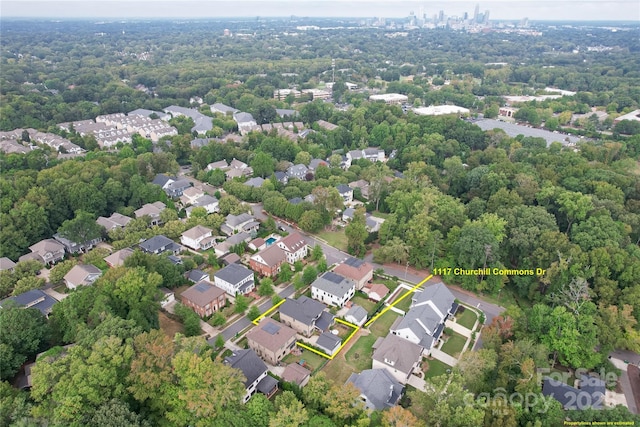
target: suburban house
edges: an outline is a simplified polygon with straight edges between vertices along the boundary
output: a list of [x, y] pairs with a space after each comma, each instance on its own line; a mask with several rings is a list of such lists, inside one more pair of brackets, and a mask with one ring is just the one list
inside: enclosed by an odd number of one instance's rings
[[50, 266], [63, 259], [65, 255], [65, 247], [59, 242], [53, 239], [45, 239], [30, 246], [31, 253], [24, 255], [19, 258], [19, 261], [32, 260], [36, 260]]
[[313, 171], [315, 173], [316, 170], [321, 166], [329, 167], [329, 163], [324, 160], [315, 158], [310, 161], [309, 166], [309, 170]]
[[16, 265], [17, 264], [7, 257], [1, 257], [0, 260], [0, 271], [6, 271], [13, 272]]
[[74, 242], [69, 239], [64, 237], [58, 233], [57, 233], [52, 237], [65, 247], [66, 252], [73, 254], [78, 253], [82, 253], [86, 252], [91, 249], [97, 244], [102, 241], [102, 237], [97, 237], [84, 242]]
[[250, 257], [250, 267], [256, 272], [263, 276], [272, 277], [279, 273], [281, 265], [285, 262], [286, 256], [284, 250], [275, 245], [271, 245]]
[[346, 204], [353, 202], [353, 189], [347, 185], [343, 184], [339, 184], [336, 188], [340, 194]]
[[356, 284], [356, 290], [362, 290], [366, 284], [373, 279], [373, 266], [370, 264], [360, 259], [349, 257], [335, 268], [333, 271], [342, 276], [353, 280]]
[[384, 150], [376, 148], [370, 147], [365, 149], [361, 151], [363, 151], [363, 157], [368, 160], [372, 162], [384, 162], [386, 159]]
[[367, 319], [368, 315], [367, 311], [363, 307], [354, 304], [345, 314], [344, 319], [349, 322], [358, 326], [362, 326]]
[[243, 213], [239, 215], [234, 215], [230, 214], [226, 216], [226, 221], [221, 227], [221, 231], [227, 235], [230, 236], [241, 231], [252, 234], [257, 232], [260, 223], [256, 221], [253, 215], [247, 213]]
[[422, 357], [423, 348], [418, 345], [392, 334], [388, 334], [385, 338], [378, 338], [373, 346], [374, 351], [372, 357], [373, 361], [372, 366], [373, 369], [386, 369], [396, 380], [402, 384], [406, 384], [410, 376], [419, 365]]
[[212, 229], [199, 225], [198, 225], [182, 233], [181, 238], [181, 243], [186, 246], [192, 249], [197, 250], [205, 250], [210, 248], [215, 244], [215, 240], [212, 236]]
[[19, 307], [26, 308], [37, 308], [47, 319], [51, 312], [53, 305], [59, 301], [50, 296], [40, 289], [34, 289], [15, 296], [10, 297], [0, 301], [0, 309], [9, 306], [9, 304], [14, 304]]
[[436, 284], [428, 286], [421, 291], [415, 292], [412, 297], [412, 303], [409, 310], [397, 325], [392, 327], [390, 332], [421, 346], [428, 352], [432, 349], [439, 339], [444, 328], [444, 324], [449, 315], [455, 314], [458, 306], [453, 295], [444, 284], [441, 282]]
[[227, 180], [238, 177], [249, 176], [253, 175], [253, 169], [245, 163], [234, 158], [229, 165], [229, 166], [225, 173]]
[[231, 115], [239, 111], [239, 110], [221, 103], [214, 103], [214, 104], [210, 106], [210, 108], [211, 112], [216, 113], [225, 114], [223, 115], [231, 114]]
[[184, 178], [171, 177], [163, 174], [158, 174], [151, 183], [158, 185], [163, 189], [168, 196], [173, 198], [182, 196], [184, 191], [192, 186], [192, 183], [188, 180]]
[[112, 268], [118, 267], [124, 265], [124, 261], [135, 252], [129, 248], [123, 248], [104, 258], [105, 262]]
[[214, 250], [216, 254], [216, 256], [221, 257], [228, 253], [233, 247], [237, 245], [242, 244], [251, 240], [251, 236], [247, 233], [243, 232], [238, 233], [230, 236], [225, 241], [214, 246]]
[[205, 194], [200, 197], [190, 206], [185, 209], [188, 218], [190, 217], [194, 208], [201, 207], [205, 209], [208, 214], [219, 212], [219, 202], [217, 198], [213, 196], [207, 195]]
[[256, 121], [253, 116], [249, 113], [243, 112], [238, 112], [233, 114], [233, 117], [236, 122], [238, 126], [238, 130], [243, 136], [252, 131], [260, 129], [259, 128]]
[[291, 350], [295, 345], [297, 335], [296, 331], [270, 318], [265, 318], [256, 326], [246, 334], [249, 348], [253, 349], [258, 355], [268, 362], [274, 365], [278, 364]]
[[239, 370], [244, 374], [246, 381], [244, 382], [246, 393], [242, 401], [246, 403], [255, 392], [258, 391], [264, 394], [269, 398], [278, 390], [278, 381], [272, 377], [267, 375], [267, 367], [265, 364], [251, 348], [244, 350], [239, 350], [235, 352], [230, 356], [225, 358], [225, 363], [231, 367]]
[[543, 396], [551, 396], [561, 404], [565, 410], [581, 410], [590, 408], [597, 409], [605, 409], [605, 403], [606, 387], [604, 381], [599, 378], [583, 374], [580, 377], [579, 388], [566, 384], [558, 379], [547, 377], [543, 378], [542, 391]]
[[201, 113], [197, 109], [178, 106], [172, 105], [173, 106], [166, 107], [163, 111], [168, 114], [171, 114], [172, 117], [185, 116], [192, 118], [195, 124], [191, 129], [191, 133], [195, 131], [198, 134], [204, 134], [213, 128], [212, 118]]
[[68, 289], [75, 289], [79, 286], [87, 286], [93, 284], [102, 274], [101, 270], [92, 265], [75, 265], [63, 278]]
[[314, 281], [311, 286], [312, 297], [315, 299], [332, 306], [343, 307], [355, 294], [355, 282], [352, 280], [344, 277], [333, 272], [325, 272]]
[[231, 264], [237, 263], [241, 263], [241, 259], [239, 255], [235, 253], [230, 253], [220, 258], [220, 260], [224, 266]]
[[249, 249], [250, 249], [254, 251], [258, 251], [262, 250], [266, 247], [266, 243], [264, 239], [262, 238], [258, 238], [251, 240], [248, 244]]
[[149, 217], [150, 219], [150, 226], [159, 225], [161, 221], [160, 220], [160, 214], [167, 206], [162, 202], [158, 201], [151, 204], [145, 204], [139, 209], [134, 212], [136, 218]]
[[277, 246], [284, 250], [286, 257], [286, 259], [289, 264], [293, 264], [297, 261], [304, 259], [308, 253], [308, 246], [303, 236], [297, 232], [292, 232], [292, 233], [276, 242]]
[[163, 287], [158, 289], [162, 292], [162, 299], [160, 302], [162, 308], [164, 308], [169, 304], [175, 301], [175, 293], [171, 290]]
[[207, 281], [201, 281], [188, 288], [180, 296], [180, 300], [185, 306], [189, 307], [201, 317], [206, 317], [223, 308], [226, 303], [226, 298], [225, 291], [215, 286]]
[[295, 179], [304, 180], [309, 170], [304, 164], [296, 164], [298, 165], [293, 165], [288, 168], [286, 172], [288, 179]]
[[385, 369], [370, 369], [357, 373], [352, 373], [346, 383], [352, 383], [361, 393], [361, 398], [368, 410], [385, 410], [397, 405], [404, 392], [404, 386], [400, 383]]
[[140, 249], [145, 253], [156, 254], [160, 254], [166, 252], [171, 252], [174, 256], [181, 251], [183, 248], [172, 240], [163, 235], [157, 235], [139, 244]]
[[103, 217], [101, 216], [96, 220], [97, 224], [103, 226], [107, 232], [119, 228], [123, 228], [133, 219], [131, 218], [116, 212], [109, 217]]
[[360, 180], [351, 182], [348, 185], [355, 191], [356, 189], [360, 189], [360, 193], [362, 197], [366, 200], [368, 200], [369, 196], [369, 191], [370, 187], [368, 182], [364, 180]]
[[[373, 217], [368, 211], [365, 215], [365, 224], [367, 231], [371, 233], [379, 231], [381, 225], [385, 220], [381, 218]], [[342, 218], [343, 222], [349, 222], [353, 220], [355, 213], [355, 209], [351, 208], [348, 208], [343, 211]]]
[[300, 387], [304, 387], [308, 382], [310, 378], [311, 371], [305, 368], [297, 363], [292, 363], [287, 365], [281, 377], [284, 382], [288, 382], [296, 384]]
[[191, 187], [183, 191], [181, 198], [180, 196], [180, 201], [184, 206], [194, 204], [197, 199], [201, 197], [205, 194], [203, 190], [195, 187]]
[[262, 187], [263, 183], [264, 183], [265, 179], [261, 177], [255, 177], [248, 180], [243, 184], [245, 185], [254, 188], [258, 188]]
[[317, 338], [316, 345], [317, 347], [324, 351], [327, 355], [331, 356], [335, 354], [338, 350], [343, 340], [337, 335], [335, 335], [329, 332], [324, 332]]
[[330, 326], [334, 323], [333, 315], [326, 311], [326, 306], [321, 303], [303, 295], [296, 300], [288, 298], [283, 304], [279, 306], [280, 319], [282, 323], [291, 327], [299, 333], [308, 337], [311, 336], [316, 329], [323, 331], [328, 330]]
[[366, 285], [363, 289], [364, 292], [367, 293], [368, 297], [370, 300], [378, 302], [384, 299], [389, 292], [389, 289], [383, 284], [369, 284], [371, 285]]
[[209, 163], [206, 168], [207, 171], [210, 171], [218, 169], [223, 170], [227, 170], [229, 167], [229, 165], [225, 159], [215, 162]]
[[232, 296], [239, 294], [245, 295], [249, 293], [255, 288], [254, 279], [254, 272], [239, 264], [230, 264], [215, 273], [214, 274], [214, 284]]
[[185, 277], [190, 281], [193, 283], [198, 283], [202, 281], [206, 281], [209, 282], [210, 280], [210, 275], [207, 273], [199, 269], [193, 269], [185, 273]]

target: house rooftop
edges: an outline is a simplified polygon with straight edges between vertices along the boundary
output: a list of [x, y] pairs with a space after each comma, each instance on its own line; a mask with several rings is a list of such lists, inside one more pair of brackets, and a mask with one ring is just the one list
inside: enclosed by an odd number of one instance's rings
[[293, 318], [306, 325], [312, 325], [324, 311], [326, 307], [325, 305], [303, 295], [296, 300], [292, 299], [286, 299], [284, 303], [278, 308], [281, 313]]
[[337, 347], [342, 343], [342, 339], [337, 335], [335, 335], [329, 332], [323, 332], [318, 338], [316, 342], [317, 346], [327, 351], [328, 354], [332, 354]]
[[344, 296], [351, 289], [356, 285], [352, 280], [332, 272], [325, 272], [313, 282], [311, 286], [335, 296], [340, 297]]
[[249, 386], [255, 382], [268, 368], [265, 364], [254, 351], [250, 349], [238, 350], [231, 356], [225, 358], [225, 363], [233, 368], [238, 369], [243, 373], [246, 378], [244, 383], [245, 387]]
[[367, 409], [376, 410], [382, 410], [387, 409], [396, 405], [402, 396], [405, 387], [397, 381], [386, 369], [370, 369], [357, 373], [352, 373], [346, 383], [353, 383], [355, 387], [359, 389], [362, 395], [366, 397], [366, 404]]
[[297, 363], [290, 363], [285, 369], [282, 375], [282, 381], [294, 383], [300, 386], [304, 381], [308, 377], [311, 375], [311, 371], [301, 366]]
[[225, 294], [225, 291], [206, 281], [202, 281], [190, 287], [181, 294], [183, 298], [187, 299], [197, 305], [203, 307]]
[[409, 373], [420, 359], [422, 354], [423, 348], [420, 346], [402, 338], [392, 334], [388, 334], [377, 346], [374, 346], [373, 359], [385, 364], [392, 366], [396, 369], [404, 373]]
[[250, 275], [253, 276], [254, 272], [251, 270], [239, 264], [230, 264], [213, 274], [215, 277], [232, 284], [236, 284]]
[[37, 308], [44, 316], [48, 316], [52, 308], [58, 301], [39, 289], [34, 289], [15, 296], [10, 297], [0, 301], [0, 308], [5, 307], [9, 304], [14, 303], [18, 306], [26, 308]]
[[272, 352], [277, 352], [285, 346], [290, 340], [296, 336], [296, 331], [291, 328], [276, 321], [270, 318], [264, 318], [261, 322], [247, 333], [246, 338], [252, 341]]

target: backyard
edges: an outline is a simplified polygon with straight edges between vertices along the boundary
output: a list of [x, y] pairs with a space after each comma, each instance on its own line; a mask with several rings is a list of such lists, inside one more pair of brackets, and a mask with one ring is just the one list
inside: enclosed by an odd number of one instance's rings
[[442, 346], [441, 350], [449, 355], [454, 357], [458, 357], [463, 348], [466, 341], [465, 337], [453, 331], [447, 340]]
[[409, 309], [411, 305], [412, 301], [412, 295], [408, 295], [407, 294], [411, 291], [402, 289], [402, 290], [398, 291], [398, 295], [396, 296], [392, 302], [396, 301], [406, 295], [402, 300], [395, 305], [395, 307], [405, 312], [406, 313]]
[[174, 337], [176, 333], [184, 333], [184, 329], [182, 324], [178, 321], [171, 318], [163, 311], [159, 311], [159, 319], [160, 329], [168, 336], [172, 338]]
[[358, 372], [371, 368], [372, 347], [377, 337], [371, 334], [360, 336], [350, 349], [345, 353], [343, 358], [340, 354], [330, 362], [325, 370], [327, 377], [338, 383], [344, 383], [350, 377], [351, 373]]
[[460, 306], [456, 315], [456, 321], [459, 325], [463, 326], [468, 329], [472, 329], [477, 319], [477, 316], [472, 310], [464, 308], [463, 306]]
[[447, 373], [447, 370], [450, 370], [452, 368], [450, 366], [436, 359], [427, 359], [422, 363], [424, 374], [425, 379], [427, 379], [442, 375]]
[[290, 354], [286, 356], [283, 360], [283, 364], [297, 363], [302, 360], [306, 363], [306, 367], [313, 372], [322, 366], [322, 364], [328, 360], [324, 357], [307, 350], [298, 347], [302, 352], [302, 354], [298, 356], [299, 355]]
[[392, 324], [400, 316], [394, 312], [389, 310], [381, 316], [374, 321], [369, 327], [370, 331], [377, 337], [383, 337], [387, 335]]
[[375, 308], [376, 304], [375, 302], [367, 299], [367, 298], [357, 295], [351, 299], [353, 303], [362, 307], [363, 307], [370, 315], [374, 308]]

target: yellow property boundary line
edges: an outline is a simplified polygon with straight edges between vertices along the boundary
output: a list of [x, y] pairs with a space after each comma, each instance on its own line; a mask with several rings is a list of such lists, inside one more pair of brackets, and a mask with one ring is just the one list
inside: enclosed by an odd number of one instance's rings
[[[354, 330], [351, 332], [333, 355], [329, 355], [300, 342], [296, 342], [296, 345], [312, 352], [330, 360], [333, 360], [340, 352], [344, 347], [361, 328], [361, 327], [341, 319], [336, 318], [335, 321], [350, 327]], [[407, 292], [391, 304], [386, 307], [363, 325], [367, 327], [401, 301], [409, 295], [416, 291], [420, 287], [434, 276], [430, 275], [413, 287]], [[285, 298], [257, 318], [252, 322], [254, 325], [258, 325], [261, 319], [267, 316], [278, 308], [282, 304], [287, 300]]]
[[366, 323], [364, 326], [367, 327], [381, 316], [392, 308], [409, 295], [416, 291], [420, 287], [433, 277], [433, 275], [430, 275], [424, 279], [395, 301], [391, 304], [386, 307]]

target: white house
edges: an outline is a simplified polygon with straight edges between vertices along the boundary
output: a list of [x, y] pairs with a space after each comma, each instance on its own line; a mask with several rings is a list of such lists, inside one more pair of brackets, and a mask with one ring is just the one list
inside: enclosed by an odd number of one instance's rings
[[63, 278], [68, 289], [75, 289], [79, 286], [87, 286], [93, 284], [102, 274], [101, 270], [92, 265], [75, 265]]
[[324, 303], [334, 306], [341, 307], [345, 305], [347, 301], [351, 299], [355, 294], [355, 282], [352, 280], [331, 272], [325, 272], [312, 283], [311, 288], [313, 298]]
[[255, 288], [253, 271], [239, 264], [229, 264], [214, 274], [214, 284], [229, 294], [235, 296], [238, 294], [247, 294]]
[[305, 240], [301, 234], [297, 232], [292, 232], [291, 234], [276, 242], [276, 245], [285, 251], [287, 262], [292, 265], [297, 261], [304, 259], [308, 253], [308, 246]]
[[215, 240], [212, 236], [212, 230], [206, 227], [198, 225], [182, 233], [181, 238], [181, 243], [186, 246], [192, 249], [197, 250], [205, 250], [210, 248], [215, 244]]

